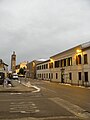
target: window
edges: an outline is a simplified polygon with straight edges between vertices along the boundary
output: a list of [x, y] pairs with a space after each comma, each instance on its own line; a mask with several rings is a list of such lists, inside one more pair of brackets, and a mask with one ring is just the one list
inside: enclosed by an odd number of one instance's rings
[[51, 79], [53, 79], [53, 73], [51, 73]]
[[61, 60], [61, 67], [64, 67], [64, 60]]
[[72, 73], [69, 73], [69, 79], [72, 80]]
[[44, 64], [44, 68], [45, 70], [45, 66]]
[[44, 73], [44, 77], [45, 79], [45, 75]]
[[78, 72], [78, 80], [81, 80], [81, 72]]
[[43, 73], [42, 75], [42, 81], [43, 79]]
[[50, 78], [50, 72], [49, 74], [49, 80]]
[[64, 59], [64, 66], [66, 66], [66, 59]]
[[78, 64], [81, 64], [81, 55], [78, 55]]
[[48, 69], [48, 64], [46, 64], [46, 69]]
[[40, 70], [41, 68], [41, 66], [37, 66], [37, 70]]
[[56, 73], [56, 79], [58, 79], [58, 73]]
[[87, 60], [88, 62], [87, 58], [87, 54], [85, 54], [84, 57], [84, 64], [87, 64], [88, 63]]
[[68, 66], [68, 58], [66, 58], [66, 66]]
[[88, 82], [88, 72], [84, 72], [85, 78], [85, 82]]
[[41, 71], [41, 67], [40, 65], [40, 69]]
[[59, 61], [55, 61], [55, 68], [58, 68], [59, 66]]
[[42, 64], [42, 69], [44, 69], [44, 66]]
[[53, 68], [53, 63], [49, 63], [49, 68]]
[[41, 79], [41, 75], [40, 73], [40, 77]]
[[79, 56], [76, 56], [76, 65], [81, 64], [81, 55], [77, 55]]
[[46, 78], [48, 78], [48, 73], [46, 73]]
[[72, 64], [72, 57], [68, 58], [68, 66], [71, 66]]

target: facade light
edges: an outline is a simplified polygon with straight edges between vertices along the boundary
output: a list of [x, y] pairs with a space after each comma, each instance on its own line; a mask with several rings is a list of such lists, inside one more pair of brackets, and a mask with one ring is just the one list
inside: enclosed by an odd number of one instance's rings
[[49, 60], [51, 61], [49, 62], [54, 63], [54, 60], [52, 59]]
[[79, 49], [75, 52], [80, 53], [83, 51], [80, 49]]

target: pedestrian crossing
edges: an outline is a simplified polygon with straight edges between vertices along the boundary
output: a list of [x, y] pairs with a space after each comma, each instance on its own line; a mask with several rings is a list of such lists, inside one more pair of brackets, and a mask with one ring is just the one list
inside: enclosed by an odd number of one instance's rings
[[34, 102], [28, 102], [30, 101], [25, 102], [19, 101], [21, 102], [14, 102], [16, 101], [10, 103], [10, 108], [9, 112], [12, 113], [20, 113], [24, 114], [29, 113], [35, 113], [40, 112], [40, 111], [36, 105], [37, 104], [32, 103]]

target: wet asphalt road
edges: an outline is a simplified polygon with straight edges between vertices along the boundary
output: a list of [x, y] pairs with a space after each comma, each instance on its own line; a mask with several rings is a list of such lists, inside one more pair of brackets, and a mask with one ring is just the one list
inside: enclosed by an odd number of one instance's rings
[[12, 93], [14, 92], [8, 93], [0, 93], [0, 119], [3, 120], [7, 119], [8, 120], [47, 120], [85, 120], [89, 120], [90, 118], [90, 89], [77, 87], [72, 86], [68, 86], [57, 83], [51, 83], [47, 81], [46, 82], [42, 81], [31, 80], [31, 84], [40, 88], [40, 92], [20, 93]]

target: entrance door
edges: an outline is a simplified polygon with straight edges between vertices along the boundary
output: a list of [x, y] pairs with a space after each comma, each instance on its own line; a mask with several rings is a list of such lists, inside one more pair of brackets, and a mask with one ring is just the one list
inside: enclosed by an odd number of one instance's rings
[[64, 83], [64, 69], [62, 67], [61, 72], [61, 83]]

